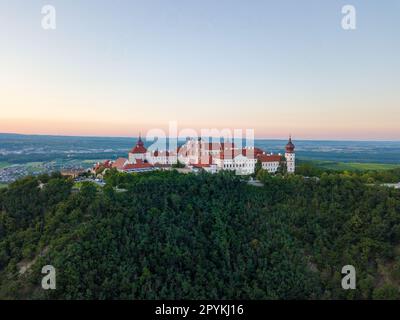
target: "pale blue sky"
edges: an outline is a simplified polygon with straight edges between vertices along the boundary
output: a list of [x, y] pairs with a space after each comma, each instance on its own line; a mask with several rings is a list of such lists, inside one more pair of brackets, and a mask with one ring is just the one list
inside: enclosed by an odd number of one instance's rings
[[[289, 131], [300, 138], [400, 139], [400, 1], [318, 1], [314, 0], [294, 1], [209, 1], [199, 0], [173, 1], [45, 0], [0, 0], [0, 38], [1, 42], [0, 77], [0, 132], [16, 132], [74, 134], [135, 135], [138, 128], [166, 127], [169, 120], [177, 120], [180, 126], [198, 128], [209, 127], [254, 128], [258, 137], [286, 137]], [[341, 27], [341, 7], [350, 3], [357, 8], [357, 31], [344, 31]], [[54, 5], [57, 11], [57, 30], [45, 32], [41, 27], [41, 7], [46, 4]]]

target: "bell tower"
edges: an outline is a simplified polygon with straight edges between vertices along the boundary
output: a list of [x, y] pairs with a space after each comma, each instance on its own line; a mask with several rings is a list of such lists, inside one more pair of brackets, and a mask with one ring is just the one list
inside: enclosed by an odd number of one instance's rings
[[295, 146], [292, 142], [291, 136], [290, 134], [288, 143], [286, 144], [285, 159], [286, 157], [287, 172], [290, 173], [294, 173], [295, 171], [295, 153], [294, 148], [295, 150]]

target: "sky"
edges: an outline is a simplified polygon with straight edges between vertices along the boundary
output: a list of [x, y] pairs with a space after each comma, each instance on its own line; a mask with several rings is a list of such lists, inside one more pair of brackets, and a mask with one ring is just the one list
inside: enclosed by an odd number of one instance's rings
[[[375, 1], [265, 0], [88, 0], [84, 1], [70, 0], [0, 0], [0, 132], [43, 134], [106, 136], [134, 136], [154, 128], [167, 129], [170, 121], [176, 121], [179, 128], [254, 129], [256, 138], [286, 138], [290, 132], [295, 139], [400, 140], [400, 0]], [[348, 3], [356, 8], [356, 30], [344, 30], [341, 25], [342, 7]], [[56, 30], [44, 30], [41, 26], [43, 5], [53, 5], [56, 10]]]

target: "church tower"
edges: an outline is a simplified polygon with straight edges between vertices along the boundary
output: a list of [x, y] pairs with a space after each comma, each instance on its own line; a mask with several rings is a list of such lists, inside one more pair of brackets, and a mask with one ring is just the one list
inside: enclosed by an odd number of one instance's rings
[[144, 144], [141, 138], [141, 134], [139, 134], [139, 138], [134, 148], [130, 151], [128, 155], [129, 161], [130, 163], [134, 164], [138, 162], [138, 160], [143, 162], [146, 160], [146, 156], [147, 150], [144, 146]]
[[287, 168], [287, 172], [290, 173], [294, 173], [295, 171], [295, 151], [294, 153], [295, 145], [292, 143], [291, 136], [289, 136], [289, 140], [287, 144], [286, 145], [286, 150], [285, 155]]

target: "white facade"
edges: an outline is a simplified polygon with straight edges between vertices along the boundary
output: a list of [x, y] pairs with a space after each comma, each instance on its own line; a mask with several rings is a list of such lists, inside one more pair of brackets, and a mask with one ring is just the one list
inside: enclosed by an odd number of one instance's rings
[[294, 173], [295, 171], [295, 153], [290, 152], [286, 152], [288, 153], [285, 153], [286, 162], [287, 170], [288, 173]]
[[128, 155], [129, 164], [130, 163], [135, 163], [138, 161], [136, 160], [145, 161], [146, 159], [146, 153], [134, 153], [130, 152]]
[[264, 161], [266, 162], [262, 162], [262, 169], [266, 170], [270, 173], [276, 173], [280, 165], [280, 162], [278, 161]]
[[[178, 158], [180, 162], [188, 166], [196, 164], [201, 164], [204, 170], [212, 165], [216, 165], [216, 171], [225, 170], [234, 171], [240, 175], [254, 174], [256, 162], [261, 160], [262, 168], [271, 173], [276, 173], [281, 165], [283, 158], [281, 154], [267, 154], [258, 148], [236, 148], [233, 143], [211, 143], [203, 141], [200, 139], [190, 139], [179, 149]], [[288, 173], [293, 173], [295, 169], [295, 160], [294, 147], [290, 138], [286, 148], [286, 155], [288, 159]], [[199, 165], [196, 170], [201, 167]]]
[[237, 155], [232, 157], [223, 158], [219, 157], [214, 159], [215, 163], [217, 166], [218, 170], [224, 170], [235, 171], [237, 174], [242, 175], [246, 175], [254, 173], [255, 167], [255, 165], [257, 161], [257, 159], [253, 158], [249, 158], [245, 156], [240, 153], [240, 154]]
[[176, 164], [177, 162], [177, 157], [176, 153], [171, 152], [167, 151], [161, 151], [155, 150], [157, 151], [148, 151], [145, 156], [146, 160], [151, 164], [156, 164], [169, 165]]
[[218, 172], [218, 168], [216, 164], [206, 165], [199, 165], [195, 164], [193, 165], [189, 165], [189, 169], [190, 168], [192, 172], [198, 172], [202, 170], [203, 170], [209, 173], [214, 174]]

